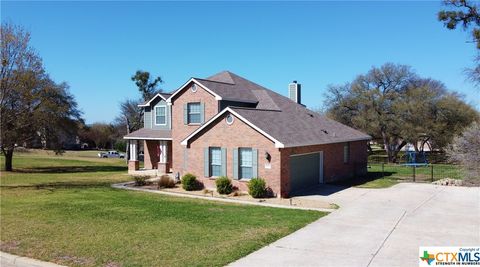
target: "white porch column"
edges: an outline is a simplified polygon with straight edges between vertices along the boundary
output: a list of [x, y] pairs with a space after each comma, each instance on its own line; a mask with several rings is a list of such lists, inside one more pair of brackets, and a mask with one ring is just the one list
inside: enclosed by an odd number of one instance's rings
[[132, 161], [136, 161], [137, 159], [137, 143], [138, 141], [136, 140], [131, 142], [130, 143], [130, 160]]
[[160, 141], [159, 142], [159, 146], [161, 153], [160, 152], [160, 157], [159, 162], [162, 163], [167, 163], [168, 158], [167, 157], [168, 151], [167, 142], [162, 140]]

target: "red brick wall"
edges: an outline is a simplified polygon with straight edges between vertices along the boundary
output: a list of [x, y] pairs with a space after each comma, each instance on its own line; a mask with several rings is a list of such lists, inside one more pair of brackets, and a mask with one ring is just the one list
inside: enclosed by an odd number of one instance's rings
[[[275, 148], [274, 143], [247, 125], [236, 117], [232, 125], [228, 125], [225, 121], [225, 116], [228, 114], [224, 114], [193, 139], [191, 139], [188, 151], [188, 164], [187, 168], [189, 172], [197, 176], [198, 179], [203, 182], [206, 187], [215, 187], [215, 180], [204, 176], [204, 148], [211, 146], [216, 147], [222, 147], [227, 149], [227, 176], [233, 179], [233, 152], [234, 148], [245, 147], [250, 147], [258, 149], [258, 176], [264, 178], [273, 191], [278, 194], [280, 191], [280, 154], [279, 149]], [[241, 190], [247, 191], [246, 181], [241, 181], [233, 180], [233, 184]], [[271, 155], [271, 169], [266, 169], [264, 165], [268, 162], [265, 158], [265, 151]]]
[[157, 169], [159, 160], [157, 146], [158, 148], [159, 141], [151, 140], [145, 140], [144, 143], [144, 168], [147, 169]]
[[200, 125], [184, 125], [183, 116], [183, 107], [185, 103], [194, 102], [204, 102], [204, 119], [207, 121], [218, 113], [218, 102], [214, 96], [199, 86], [197, 86], [197, 92], [192, 92], [189, 86], [176, 96], [175, 97], [172, 102], [172, 150], [171, 167], [174, 173], [178, 172], [183, 173], [183, 146], [180, 144], [182, 140], [198, 128]]
[[129, 173], [131, 171], [135, 171], [139, 169], [139, 161], [137, 160], [134, 161], [130, 160], [128, 162], [128, 169]]
[[348, 163], [344, 163], [344, 143], [340, 143], [321, 145], [287, 148], [281, 149], [281, 182], [283, 186], [281, 194], [283, 196], [287, 196], [290, 189], [290, 174], [289, 159], [290, 155], [308, 153], [312, 152], [323, 151], [324, 171], [324, 182], [327, 183], [347, 179], [352, 177], [355, 175], [362, 175], [366, 174], [367, 168], [367, 158], [368, 154], [367, 149], [367, 141], [357, 141], [355, 142], [350, 142], [350, 159]]

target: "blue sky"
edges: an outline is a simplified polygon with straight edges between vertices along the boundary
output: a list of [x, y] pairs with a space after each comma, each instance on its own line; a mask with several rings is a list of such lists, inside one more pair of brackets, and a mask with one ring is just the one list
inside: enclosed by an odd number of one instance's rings
[[163, 77], [165, 83], [160, 86], [167, 92], [176, 89], [191, 77], [206, 77], [224, 70], [228, 70], [285, 95], [288, 83], [295, 79], [302, 83], [303, 102], [310, 108], [322, 107], [325, 90], [328, 84], [342, 84], [369, 70], [371, 66], [391, 62], [411, 65], [418, 74], [443, 81], [449, 89], [465, 94], [467, 101], [480, 110], [479, 90], [465, 80], [464, 68], [471, 66], [476, 52], [473, 44], [467, 42], [470, 34], [460, 30], [448, 31], [436, 18], [436, 14], [442, 7], [441, 2], [211, 2], [9, 2], [1, 1], [1, 20], [23, 25], [32, 35], [31, 43], [43, 58], [46, 69], [57, 82], [68, 81], [88, 124], [97, 121], [110, 122], [118, 113], [118, 103], [127, 98], [136, 98], [140, 95], [130, 77], [138, 68]]

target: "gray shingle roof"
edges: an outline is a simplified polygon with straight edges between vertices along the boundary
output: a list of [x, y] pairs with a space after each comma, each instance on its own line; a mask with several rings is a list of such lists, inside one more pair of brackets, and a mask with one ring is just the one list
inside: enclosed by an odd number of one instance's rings
[[172, 137], [171, 130], [157, 130], [145, 128], [142, 128], [129, 134], [125, 136], [124, 135], [124, 139], [159, 139], [157, 140], [166, 139], [171, 139]]
[[222, 99], [243, 102], [257, 103], [255, 108], [250, 108], [230, 107], [236, 112], [262, 130], [288, 147], [344, 142], [358, 140], [367, 140], [371, 138], [370, 136], [312, 111], [288, 98], [230, 72], [225, 71], [205, 79], [195, 79], [214, 92], [222, 97]]

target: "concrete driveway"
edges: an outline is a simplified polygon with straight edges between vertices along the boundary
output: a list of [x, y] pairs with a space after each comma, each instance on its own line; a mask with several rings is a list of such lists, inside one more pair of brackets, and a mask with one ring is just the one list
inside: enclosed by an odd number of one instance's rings
[[402, 183], [387, 189], [368, 189], [350, 188], [338, 191], [336, 187], [324, 187], [306, 198], [316, 198], [339, 204], [340, 209], [294, 233], [231, 264], [231, 266], [386, 266], [418, 266], [418, 246], [480, 246], [480, 188], [435, 186], [427, 184]]

